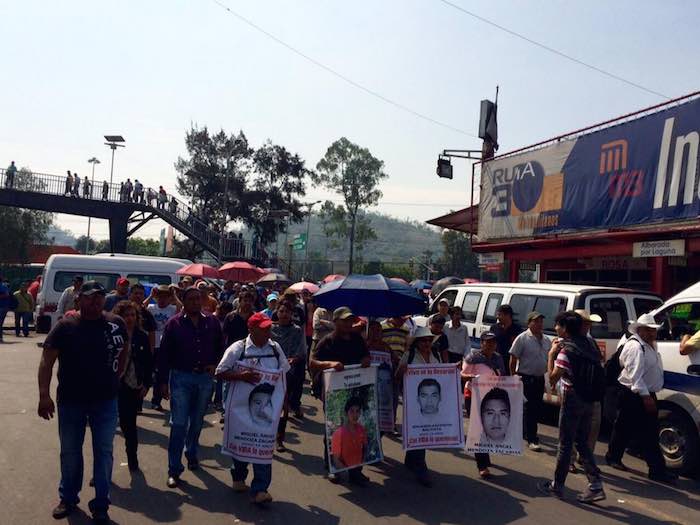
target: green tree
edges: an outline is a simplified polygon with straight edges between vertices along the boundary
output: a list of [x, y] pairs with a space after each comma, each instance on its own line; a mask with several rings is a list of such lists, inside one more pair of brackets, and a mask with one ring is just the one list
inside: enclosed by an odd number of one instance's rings
[[97, 242], [94, 238], [90, 238], [88, 245], [88, 239], [86, 235], [80, 235], [76, 240], [74, 247], [76, 250], [83, 254], [92, 253], [100, 253], [96, 250]]
[[[333, 223], [339, 225], [341, 217], [349, 227], [347, 232], [349, 243], [349, 273], [353, 271], [355, 245], [358, 232], [358, 222], [364, 209], [377, 204], [382, 195], [378, 187], [381, 180], [388, 177], [383, 171], [384, 162], [372, 156], [369, 150], [351, 142], [344, 137], [331, 144], [324, 157], [317, 163], [317, 172], [312, 175], [313, 181], [340, 195], [343, 199], [345, 205], [335, 206], [333, 212], [334, 216]], [[367, 223], [364, 228], [371, 230], [371, 226]]]
[[[348, 215], [345, 208], [342, 205], [338, 206], [327, 200], [322, 207], [320, 213], [324, 234], [330, 239], [329, 244], [332, 249], [345, 248], [345, 243], [349, 242], [352, 228], [348, 221]], [[372, 228], [370, 219], [364, 214], [358, 214], [354, 232], [354, 251], [361, 253], [366, 246], [367, 242], [378, 239], [375, 230]]]
[[[225, 231], [228, 222], [242, 222], [254, 231], [257, 238], [265, 245], [274, 240], [278, 232], [283, 230], [284, 224], [269, 215], [272, 210], [288, 210], [291, 222], [299, 222], [303, 217], [300, 199], [305, 193], [305, 179], [309, 172], [300, 156], [289, 152], [286, 148], [268, 142], [256, 150], [250, 146], [243, 132], [229, 135], [222, 130], [212, 136], [206, 127], [201, 129], [193, 127], [186, 134], [185, 142], [188, 156], [178, 158], [175, 167], [178, 173], [177, 182], [179, 192], [189, 198], [195, 215], [211, 226]], [[197, 250], [183, 244], [180, 249], [190, 253]]]
[[[34, 244], [42, 243], [47, 241], [47, 233], [53, 219], [53, 214], [45, 212], [11, 207], [0, 206], [0, 224], [2, 228], [2, 235], [0, 235], [0, 261], [18, 261], [23, 264], [28, 263], [29, 247]], [[16, 173], [13, 187], [17, 189], [34, 190], [41, 190], [41, 182], [35, 179], [28, 168], [22, 168]]]
[[150, 256], [161, 256], [159, 239], [148, 239], [136, 237], [130, 237], [127, 241], [127, 253], [132, 254]]
[[466, 233], [459, 232], [452, 230], [444, 230], [442, 234], [443, 253], [438, 263], [438, 266], [440, 275], [453, 275], [461, 277], [478, 277], [478, 262], [476, 257], [471, 248], [469, 237]]

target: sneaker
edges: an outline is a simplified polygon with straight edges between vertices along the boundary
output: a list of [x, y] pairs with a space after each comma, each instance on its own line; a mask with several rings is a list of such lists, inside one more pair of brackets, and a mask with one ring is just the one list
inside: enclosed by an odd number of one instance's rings
[[568, 471], [569, 473], [576, 474], [578, 473], [578, 469], [576, 465], [573, 463], [572, 462], [569, 466]]
[[589, 487], [586, 491], [577, 495], [577, 500], [582, 503], [586, 503], [588, 504], [607, 499], [606, 498], [606, 494], [602, 488], [598, 489], [592, 489]]
[[553, 496], [562, 499], [563, 495], [561, 490], [554, 487], [553, 481], [545, 481], [543, 482], [539, 482], [537, 485], [538, 490], [542, 493], [549, 496]]
[[253, 496], [251, 498], [252, 503], [259, 505], [264, 505], [272, 501], [272, 497], [267, 491], [262, 491], [257, 493]]
[[278, 441], [276, 445], [276, 451], [280, 453], [288, 452], [287, 451], [287, 449], [283, 442], [279, 441]]
[[541, 452], [542, 450], [541, 446], [537, 443], [529, 443], [528, 448], [532, 451], [537, 452]]
[[52, 517], [57, 520], [62, 519], [68, 516], [76, 509], [76, 505], [65, 503], [64, 501], [60, 501], [58, 505], [53, 509], [52, 513]]
[[93, 524], [98, 525], [107, 525], [112, 524], [108, 514], [107, 510], [96, 510], [92, 512], [92, 520]]
[[248, 491], [249, 488], [244, 481], [233, 481], [232, 483], [232, 487], [234, 492], [240, 493]]
[[152, 401], [151, 406], [151, 408], [159, 412], [163, 412], [164, 410], [161, 404], [159, 403], [153, 403]]
[[168, 488], [175, 488], [178, 486], [179, 482], [180, 481], [179, 476], [176, 476], [172, 475], [174, 476], [169, 476], [167, 480], [167, 484]]
[[483, 479], [487, 479], [491, 477], [491, 474], [488, 468], [485, 468], [479, 471], [479, 476]]
[[653, 481], [664, 484], [673, 485], [677, 482], [677, 477], [673, 474], [667, 471], [663, 471], [659, 472], [653, 472], [655, 473], [649, 472], [648, 478]]
[[333, 473], [329, 473], [328, 475], [328, 479], [331, 483], [336, 484], [342, 483], [340, 478], [337, 474]]

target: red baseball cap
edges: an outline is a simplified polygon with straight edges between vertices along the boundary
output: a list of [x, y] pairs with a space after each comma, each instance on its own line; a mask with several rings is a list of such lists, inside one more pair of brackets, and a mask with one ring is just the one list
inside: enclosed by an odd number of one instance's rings
[[127, 278], [121, 277], [123, 278], [119, 278], [116, 283], [117, 286], [128, 285], [130, 284]]
[[260, 328], [262, 329], [270, 327], [272, 324], [272, 320], [267, 316], [261, 312], [257, 312], [248, 318], [247, 325], [249, 329], [256, 328]]

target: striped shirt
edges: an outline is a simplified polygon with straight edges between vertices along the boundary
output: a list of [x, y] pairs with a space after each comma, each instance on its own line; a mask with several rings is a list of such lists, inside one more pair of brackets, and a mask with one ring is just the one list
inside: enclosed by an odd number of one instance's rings
[[409, 330], [403, 325], [399, 327], [395, 327], [388, 319], [382, 323], [382, 339], [389, 347], [392, 353], [396, 359], [400, 359], [404, 352], [406, 351], [409, 334]]
[[566, 348], [562, 348], [558, 354], [555, 361], [555, 367], [564, 370], [564, 373], [560, 380], [560, 383], [562, 394], [570, 391], [573, 387], [571, 377], [573, 372], [570, 361], [568, 357]]

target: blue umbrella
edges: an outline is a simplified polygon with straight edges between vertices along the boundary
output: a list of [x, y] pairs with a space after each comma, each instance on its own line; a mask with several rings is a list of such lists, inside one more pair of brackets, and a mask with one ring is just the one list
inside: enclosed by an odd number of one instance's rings
[[330, 310], [343, 306], [349, 307], [354, 314], [369, 317], [389, 317], [421, 313], [425, 311], [425, 301], [418, 293], [415, 288], [403, 283], [389, 279], [381, 275], [368, 275], [352, 274], [342, 279], [325, 284], [319, 291], [314, 294], [314, 300], [316, 304]]
[[433, 285], [429, 282], [425, 280], [419, 279], [417, 279], [410, 282], [410, 286], [418, 290], [427, 290], [431, 289]]

